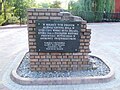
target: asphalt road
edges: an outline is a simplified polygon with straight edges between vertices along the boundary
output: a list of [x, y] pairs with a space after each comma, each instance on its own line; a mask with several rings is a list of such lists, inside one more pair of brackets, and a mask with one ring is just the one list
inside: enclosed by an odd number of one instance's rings
[[[88, 87], [81, 86], [77, 86], [73, 89], [76, 90], [78, 90], [77, 87], [81, 87], [88, 88], [91, 90], [93, 89], [91, 88], [95, 86], [98, 87], [94, 90], [120, 90], [120, 23], [90, 23], [89, 25], [88, 23], [88, 28], [92, 29], [91, 39], [91, 43], [90, 48], [92, 52], [91, 54], [97, 56], [102, 59], [106, 62], [109, 63], [114, 70], [115, 72], [115, 80], [111, 81], [110, 83], [102, 84], [96, 85], [98, 84], [91, 86], [92, 85], [88, 85]], [[7, 68], [9, 68], [11, 60], [15, 60], [14, 59], [22, 50], [26, 50], [27, 53], [28, 49], [28, 39], [27, 28], [11, 28], [7, 29], [0, 29], [0, 90], [6, 90], [2, 84], [3, 83], [2, 78]], [[29, 88], [28, 90], [30, 90]], [[73, 90], [72, 88], [71, 90]], [[86, 90], [85, 88], [84, 90]], [[50, 87], [49, 88], [50, 90]]]

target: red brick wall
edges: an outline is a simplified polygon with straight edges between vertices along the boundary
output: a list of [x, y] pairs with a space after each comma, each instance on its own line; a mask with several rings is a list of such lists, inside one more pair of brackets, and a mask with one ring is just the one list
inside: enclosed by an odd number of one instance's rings
[[[28, 28], [29, 46], [30, 60], [30, 64], [31, 70], [42, 71], [60, 70], [75, 70], [88, 69], [91, 65], [91, 63], [89, 61], [89, 57], [88, 55], [90, 52], [89, 48], [91, 35], [91, 30], [89, 29], [87, 29], [86, 21], [83, 20], [79, 17], [73, 16], [71, 13], [67, 12], [63, 12], [63, 9], [28, 9]], [[46, 53], [36, 52], [36, 42], [35, 25], [35, 21], [39, 19], [43, 19], [50, 20], [48, 19], [55, 20], [70, 20], [74, 21], [78, 20], [81, 21], [80, 41], [80, 48], [79, 46], [80, 52], [76, 53]]]

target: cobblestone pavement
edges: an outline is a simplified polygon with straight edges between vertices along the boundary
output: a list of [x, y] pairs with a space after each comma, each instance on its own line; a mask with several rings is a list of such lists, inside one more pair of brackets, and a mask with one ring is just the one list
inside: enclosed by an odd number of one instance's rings
[[120, 23], [90, 23], [89, 25], [88, 23], [88, 28], [91, 28], [92, 30], [91, 46], [90, 47], [92, 52], [91, 55], [93, 55], [97, 56], [102, 59], [106, 62], [110, 64], [111, 66], [115, 71], [115, 79], [112, 81], [107, 83], [89, 84], [71, 85], [25, 85], [27, 86], [17, 84], [10, 80], [10, 73], [11, 71], [21, 59], [25, 52], [26, 53], [28, 51], [27, 34], [27, 30], [26, 28], [22, 28], [4, 29], [6, 30], [0, 29], [0, 90], [63, 90], [61, 89], [68, 90], [120, 90], [120, 27], [119, 29]]

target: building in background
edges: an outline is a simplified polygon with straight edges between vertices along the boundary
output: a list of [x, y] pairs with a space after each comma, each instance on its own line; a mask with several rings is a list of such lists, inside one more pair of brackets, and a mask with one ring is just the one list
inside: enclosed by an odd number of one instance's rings
[[120, 0], [115, 0], [115, 13], [120, 13]]

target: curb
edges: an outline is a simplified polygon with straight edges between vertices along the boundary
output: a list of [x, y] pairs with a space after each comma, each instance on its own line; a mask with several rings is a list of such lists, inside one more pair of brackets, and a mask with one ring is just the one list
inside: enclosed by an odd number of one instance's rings
[[[20, 61], [17, 65], [17, 66], [11, 73], [10, 78], [15, 82], [22, 85], [74, 85], [78, 84], [76, 85], [81, 84], [88, 84], [99, 83], [103, 83], [108, 82], [114, 79], [115, 78], [114, 75], [115, 75], [113, 69], [110, 67], [109, 66], [110, 70], [110, 73], [104, 76], [87, 77], [68, 77], [62, 78], [64, 77], [56, 78], [35, 78], [37, 79], [30, 78], [26, 78], [20, 77], [17, 73], [17, 71], [16, 73], [18, 67], [21, 62]], [[16, 58], [14, 59], [18, 59], [20, 58]], [[109, 65], [105, 63], [107, 66]]]
[[0, 29], [6, 29], [19, 28], [26, 28], [28, 26], [26, 25], [9, 25], [11, 26], [7, 25], [9, 26], [0, 26]]

